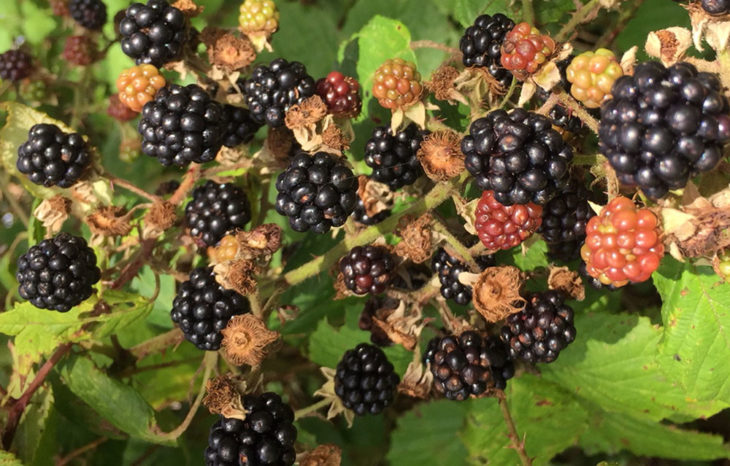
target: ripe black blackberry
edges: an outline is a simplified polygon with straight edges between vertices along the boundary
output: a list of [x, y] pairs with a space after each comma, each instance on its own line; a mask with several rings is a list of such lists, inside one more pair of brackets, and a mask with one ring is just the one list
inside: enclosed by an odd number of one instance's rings
[[325, 152], [318, 152], [314, 154], [299, 152], [292, 159], [287, 169], [277, 177], [276, 186], [278, 193], [275, 207], [278, 213], [289, 217], [289, 223], [295, 231], [303, 232], [308, 230], [322, 234], [334, 227], [342, 226], [354, 209], [357, 201], [357, 181], [352, 172], [339, 157]]
[[251, 141], [261, 126], [252, 119], [248, 110], [243, 108], [226, 104], [224, 107], [226, 126], [224, 133], [223, 145], [227, 147], [235, 147], [241, 144], [247, 143]]
[[223, 337], [221, 333], [228, 323], [231, 317], [250, 312], [250, 306], [248, 300], [233, 290], [224, 289], [216, 280], [212, 267], [198, 267], [191, 272], [188, 280], [182, 283], [173, 302], [171, 313], [171, 318], [182, 330], [186, 339], [202, 350], [216, 351], [220, 348]]
[[253, 70], [251, 77], [239, 83], [245, 96], [245, 101], [251, 113], [251, 117], [260, 124], [267, 124], [271, 127], [279, 127], [283, 125], [286, 112], [291, 105], [300, 103], [307, 98], [315, 94], [316, 90], [315, 80], [308, 74], [305, 66], [298, 61], [289, 62], [281, 58], [276, 58], [268, 66], [260, 65]]
[[730, 13], [730, 0], [701, 0], [700, 4], [703, 10], [709, 14], [714, 15], [721, 15]]
[[31, 56], [27, 53], [21, 50], [8, 50], [0, 55], [0, 79], [16, 82], [26, 78], [33, 72], [33, 61]]
[[636, 66], [633, 76], [622, 76], [612, 86], [612, 99], [602, 104], [599, 131], [600, 149], [617, 173], [620, 181], [626, 185], [640, 187], [647, 196], [654, 199], [664, 196], [669, 190], [683, 188], [691, 177], [714, 168], [723, 156], [722, 147], [730, 138], [730, 108], [717, 75], [698, 71], [692, 64], [681, 62], [667, 68], [658, 62], [650, 61]]
[[107, 18], [107, 9], [105, 4], [99, 0], [70, 0], [68, 6], [71, 17], [83, 27], [90, 30], [101, 30], [105, 23]]
[[368, 226], [374, 225], [379, 223], [386, 219], [391, 214], [391, 210], [384, 210], [380, 212], [373, 216], [369, 216], [366, 211], [362, 199], [358, 196], [357, 203], [353, 211], [352, 215], [355, 220], [359, 223]]
[[335, 392], [342, 401], [345, 407], [354, 411], [356, 415], [378, 414], [393, 401], [396, 388], [400, 380], [398, 375], [394, 372], [394, 368], [380, 348], [365, 343], [361, 343], [353, 349], [346, 352], [336, 368], [335, 381]]
[[206, 466], [218, 466], [241, 465], [253, 466], [266, 465], [289, 466], [295, 462], [296, 456], [294, 446], [297, 436], [297, 429], [293, 424], [294, 414], [291, 408], [281, 400], [280, 396], [272, 392], [268, 392], [261, 395], [244, 395], [242, 402], [247, 418], [243, 420], [221, 416], [211, 428], [205, 453]]
[[510, 315], [501, 330], [501, 339], [510, 346], [510, 354], [513, 359], [520, 359], [532, 363], [540, 362], [549, 363], [556, 360], [561, 350], [565, 349], [575, 339], [576, 330], [573, 324], [573, 310], [568, 306], [564, 304], [564, 299], [558, 291], [549, 291], [541, 293], [534, 293], [528, 298], [524, 309], [518, 313]]
[[101, 277], [100, 269], [96, 265], [96, 255], [83, 238], [64, 233], [60, 233], [53, 238], [44, 240], [32, 247], [18, 259], [16, 277], [19, 283], [19, 295], [29, 301], [37, 308], [66, 312], [90, 297], [93, 291], [92, 287]]
[[16, 164], [19, 171], [27, 176], [33, 183], [46, 186], [58, 186], [64, 188], [68, 188], [81, 178], [92, 161], [92, 157], [88, 147], [82, 136], [77, 133], [65, 133], [58, 126], [51, 124], [37, 124], [32, 126], [28, 134], [28, 140], [19, 146]]
[[[465, 263], [450, 255], [443, 248], [439, 248], [432, 258], [431, 267], [433, 272], [437, 273], [441, 286], [440, 291], [442, 296], [447, 299], [451, 299], [458, 304], [465, 305], [471, 302], [472, 298], [472, 287], [461, 283], [458, 279], [459, 274], [463, 272], [470, 272], [469, 268]], [[483, 255], [475, 258], [475, 260], [482, 270], [495, 264], [494, 256], [490, 255]]]
[[476, 397], [486, 394], [495, 389], [505, 389], [506, 381], [514, 375], [514, 368], [504, 344], [496, 337], [485, 337], [474, 331], [466, 331], [459, 336], [449, 335], [429, 343], [426, 361], [431, 363], [431, 371], [434, 376], [433, 384], [435, 389], [449, 399], [462, 401], [472, 396]]
[[349, 253], [339, 261], [339, 268], [344, 278], [344, 282], [347, 288], [356, 294], [378, 294], [383, 293], [393, 278], [393, 274], [396, 264], [394, 258], [385, 247], [368, 245], [368, 246], [358, 246], [351, 249]]
[[137, 128], [142, 137], [142, 152], [149, 156], [156, 157], [163, 166], [174, 164], [181, 167], [193, 162], [202, 163], [214, 160], [223, 142], [226, 128], [225, 114], [222, 105], [212, 99], [202, 88], [195, 84], [191, 84], [184, 87], [174, 84], [168, 84], [157, 92], [154, 99], [144, 105], [141, 119]]
[[409, 126], [393, 135], [389, 126], [376, 127], [365, 147], [364, 162], [373, 169], [371, 177], [375, 180], [388, 185], [391, 190], [395, 190], [404, 186], [412, 184], [424, 173], [421, 164], [417, 157], [417, 152], [423, 139], [429, 133], [420, 129], [413, 122]]
[[185, 218], [192, 236], [199, 237], [207, 246], [213, 246], [227, 234], [243, 226], [251, 220], [250, 206], [245, 192], [239, 187], [230, 183], [217, 184], [209, 179], [205, 184], [196, 188], [193, 192], [191, 201], [185, 207]]
[[584, 186], [572, 179], [559, 195], [545, 205], [542, 212], [542, 222], [538, 231], [543, 237], [548, 245], [550, 256], [567, 262], [580, 257], [580, 248], [586, 236], [585, 228], [589, 219], [595, 215], [589, 204], [588, 191]]
[[477, 186], [484, 191], [493, 190], [495, 199], [506, 206], [531, 202], [542, 206], [550, 201], [568, 181], [570, 162], [573, 156], [572, 150], [557, 131], [553, 129], [550, 119], [544, 116], [518, 108], [508, 113], [503, 110], [492, 111], [485, 117], [472, 122], [469, 135], [463, 138], [461, 145], [462, 151], [465, 155], [465, 167], [475, 178]]
[[472, 26], [468, 27], [460, 40], [459, 47], [463, 55], [463, 62], [465, 66], [484, 67], [505, 88], [509, 88], [513, 75], [500, 64], [501, 46], [506, 34], [515, 26], [514, 21], [499, 13], [492, 16], [482, 15], [477, 18]]
[[169, 5], [166, 0], [148, 0], [147, 4], [134, 3], [127, 8], [124, 17], [119, 24], [119, 32], [121, 36], [121, 46], [124, 53], [135, 60], [136, 64], [151, 64], [158, 67], [180, 58], [182, 54], [184, 46], [188, 39], [188, 26], [184, 15], [181, 10]]

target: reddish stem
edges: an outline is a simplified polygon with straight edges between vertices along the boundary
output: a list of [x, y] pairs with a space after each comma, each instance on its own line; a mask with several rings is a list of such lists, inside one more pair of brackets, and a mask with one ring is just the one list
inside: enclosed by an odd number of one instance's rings
[[122, 270], [118, 279], [113, 282], [110, 289], [118, 289], [120, 288], [133, 279], [144, 265], [151, 254], [156, 242], [156, 238], [147, 238], [142, 241], [142, 247], [137, 257]]

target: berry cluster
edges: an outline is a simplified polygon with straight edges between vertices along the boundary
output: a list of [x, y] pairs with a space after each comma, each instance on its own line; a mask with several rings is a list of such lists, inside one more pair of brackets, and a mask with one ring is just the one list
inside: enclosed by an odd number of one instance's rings
[[121, 72], [116, 81], [116, 85], [119, 95], [119, 99], [134, 112], [140, 112], [146, 103], [153, 99], [158, 91], [165, 86], [166, 82], [164, 78], [159, 72], [158, 68], [148, 64], [142, 64], [127, 69]]
[[341, 158], [325, 152], [318, 152], [314, 154], [300, 152], [292, 158], [288, 168], [277, 177], [276, 186], [278, 193], [275, 206], [278, 213], [289, 217], [290, 226], [296, 231], [303, 232], [310, 230], [320, 234], [326, 233], [330, 228], [342, 226], [353, 211], [357, 202], [357, 180]]
[[663, 196], [671, 189], [683, 188], [691, 176], [711, 170], [721, 160], [723, 144], [730, 139], [730, 125], [729, 106], [717, 76], [704, 72], [698, 72], [692, 64], [681, 62], [666, 69], [661, 63], [651, 61], [637, 65], [632, 76], [623, 76], [614, 83], [612, 90], [613, 98], [602, 105], [599, 132], [601, 150], [617, 173], [621, 182], [631, 186], [638, 185], [647, 196], [655, 199]]
[[86, 143], [81, 135], [77, 133], [66, 134], [58, 126], [51, 124], [35, 124], [29, 131], [27, 141], [19, 146], [16, 165], [19, 171], [27, 176], [33, 183], [46, 186], [58, 186], [67, 189], [83, 176], [92, 159], [91, 153]]
[[252, 117], [256, 122], [274, 127], [283, 126], [286, 112], [290, 106], [300, 103], [307, 98], [315, 94], [316, 88], [315, 81], [307, 72], [306, 68], [302, 63], [294, 61], [289, 62], [281, 58], [276, 58], [268, 66], [260, 65], [255, 68], [249, 78], [238, 82], [245, 96], [245, 100]]
[[612, 86], [616, 80], [623, 75], [623, 71], [612, 51], [601, 48], [594, 52], [587, 51], [579, 55], [572, 60], [566, 71], [567, 80], [572, 84], [570, 91], [575, 98], [589, 108], [599, 108], [603, 102], [609, 99]]
[[106, 5], [100, 0], [69, 0], [68, 7], [71, 17], [83, 27], [90, 30], [100, 30], [106, 22], [107, 16], [107, 12]]
[[373, 295], [383, 293], [392, 279], [396, 263], [393, 257], [384, 246], [357, 246], [339, 261], [339, 269], [343, 275], [345, 284], [353, 293], [361, 295], [369, 293]]
[[434, 376], [433, 385], [437, 392], [442, 394], [448, 399], [461, 401], [471, 397], [476, 397], [488, 394], [490, 390], [506, 388], [506, 381], [514, 375], [514, 368], [504, 344], [496, 337], [485, 337], [474, 331], [467, 331], [458, 336], [450, 335], [431, 341], [425, 355], [425, 361], [430, 363], [430, 369]]
[[566, 262], [578, 258], [580, 254], [580, 248], [584, 241], [587, 221], [595, 215], [588, 202], [588, 190], [574, 179], [562, 190], [560, 195], [555, 198], [543, 207], [542, 222], [539, 230], [548, 245], [550, 255]]
[[158, 67], [180, 58], [185, 44], [188, 39], [187, 23], [182, 11], [169, 5], [166, 0], [148, 0], [147, 5], [139, 3], [134, 3], [127, 8], [124, 16], [119, 25], [119, 30], [121, 37], [121, 48], [124, 53], [135, 60], [136, 64], [150, 64]]
[[569, 165], [573, 155], [572, 150], [560, 133], [553, 129], [550, 119], [542, 115], [521, 109], [515, 109], [508, 113], [503, 110], [492, 111], [486, 117], [477, 119], [471, 124], [469, 134], [462, 139], [461, 148], [465, 156], [465, 165], [470, 174], [474, 176], [478, 187], [483, 190], [493, 190], [495, 198], [504, 205], [525, 204], [531, 201], [541, 206], [550, 201], [569, 180]]
[[233, 147], [250, 142], [262, 125], [253, 120], [249, 111], [244, 108], [226, 104], [224, 107], [226, 127], [224, 133], [223, 145], [227, 147]]
[[585, 243], [581, 249], [581, 256], [586, 264], [588, 274], [598, 279], [605, 285], [612, 284], [619, 287], [631, 282], [636, 283], [646, 281], [657, 268], [664, 253], [664, 248], [660, 237], [661, 233], [656, 215], [648, 209], [638, 209], [630, 199], [623, 197], [617, 197], [610, 201], [597, 216], [590, 219], [586, 227], [586, 236]]
[[346, 352], [336, 367], [335, 382], [335, 393], [341, 400], [346, 408], [353, 410], [356, 415], [379, 414], [386, 407], [392, 403], [399, 380], [393, 366], [379, 347], [362, 343], [353, 349]]
[[386, 60], [376, 71], [374, 75], [372, 92], [373, 96], [377, 98], [381, 106], [388, 109], [404, 109], [417, 102], [420, 98], [423, 91], [420, 74], [417, 70], [415, 64], [399, 58]]
[[270, 34], [276, 31], [278, 28], [280, 14], [273, 0], [245, 0], [241, 5], [239, 9], [239, 16], [238, 20], [240, 29], [245, 33], [252, 33], [265, 32]]
[[62, 57], [70, 63], [79, 66], [86, 66], [96, 61], [98, 54], [97, 45], [94, 39], [89, 36], [81, 35], [79, 36], [69, 36], [66, 40], [62, 54]]
[[229, 183], [221, 184], [209, 180], [202, 186], [198, 187], [193, 191], [192, 200], [185, 206], [185, 219], [193, 237], [199, 237], [207, 246], [213, 246], [228, 233], [242, 227], [251, 220], [250, 206], [245, 192], [239, 187]]
[[555, 41], [547, 35], [542, 35], [537, 29], [526, 22], [520, 22], [506, 34], [501, 47], [500, 61], [503, 67], [513, 72], [516, 77], [523, 79], [525, 75], [534, 74], [550, 57], [554, 53], [556, 46]]
[[389, 127], [385, 126], [375, 128], [365, 147], [364, 162], [373, 169], [372, 178], [377, 181], [388, 185], [391, 190], [395, 190], [407, 185], [413, 184], [424, 172], [417, 155], [421, 143], [428, 132], [418, 128], [416, 124], [412, 123], [403, 130], [398, 132], [394, 135]]
[[[440, 283], [440, 293], [444, 298], [452, 300], [458, 304], [465, 305], [472, 301], [472, 287], [468, 285], [462, 284], [459, 280], [459, 274], [463, 272], [471, 272], [465, 263], [450, 255], [443, 248], [439, 248], [432, 257], [431, 268], [438, 276]], [[475, 260], [482, 270], [495, 265], [495, 258], [491, 255], [483, 255], [475, 258]]]
[[360, 96], [360, 86], [356, 79], [345, 75], [337, 71], [332, 71], [325, 77], [316, 82], [316, 92], [326, 103], [329, 113], [337, 117], [346, 118], [356, 118], [360, 113], [362, 104]]
[[223, 142], [226, 124], [223, 106], [211, 98], [202, 88], [195, 84], [191, 84], [184, 87], [174, 84], [168, 84], [157, 92], [153, 100], [145, 104], [142, 110], [142, 118], [139, 123], [138, 130], [143, 139], [142, 152], [149, 156], [156, 157], [163, 166], [174, 164], [182, 167], [192, 162], [203, 163], [214, 160]]
[[509, 249], [518, 245], [536, 231], [541, 224], [542, 207], [531, 203], [523, 205], [504, 206], [496, 200], [493, 191], [484, 191], [477, 205], [475, 226], [479, 238], [488, 250]]
[[70, 235], [66, 233], [60, 233], [53, 238], [44, 240], [32, 247], [18, 259], [16, 277], [19, 283], [18, 291], [21, 297], [29, 301], [37, 308], [66, 312], [90, 297], [93, 291], [92, 286], [99, 281], [101, 274], [100, 270], [96, 265], [96, 255], [83, 238]]
[[207, 466], [222, 466], [235, 465], [258, 466], [268, 465], [291, 466], [297, 460], [294, 446], [297, 436], [297, 429], [293, 424], [294, 414], [291, 408], [283, 402], [280, 396], [270, 391], [259, 395], [245, 395], [242, 399], [242, 405], [246, 412], [245, 420], [222, 417], [212, 425], [208, 439], [208, 444], [204, 456]]
[[573, 324], [573, 310], [568, 306], [564, 304], [564, 299], [558, 291], [548, 291], [541, 293], [535, 293], [528, 297], [525, 308], [521, 311], [508, 317], [501, 331], [502, 340], [510, 346], [510, 354], [513, 359], [520, 359], [532, 363], [540, 362], [547, 363], [555, 361], [561, 351], [574, 341], [576, 334], [576, 330]]
[[250, 306], [248, 300], [236, 292], [222, 287], [216, 280], [212, 267], [198, 267], [191, 272], [188, 280], [180, 285], [170, 313], [172, 321], [178, 324], [186, 339], [202, 350], [215, 351], [219, 349], [223, 338], [222, 331], [233, 316], [250, 312]]
[[514, 28], [515, 22], [499, 12], [493, 16], [487, 15], [481, 15], [477, 17], [473, 25], [468, 27], [458, 43], [463, 56], [463, 65], [470, 67], [480, 67], [487, 68], [488, 72], [505, 88], [509, 87], [513, 75], [501, 65], [501, 46], [507, 33]]
[[26, 78], [33, 72], [33, 61], [31, 56], [22, 50], [8, 50], [0, 55], [0, 79], [16, 82]]

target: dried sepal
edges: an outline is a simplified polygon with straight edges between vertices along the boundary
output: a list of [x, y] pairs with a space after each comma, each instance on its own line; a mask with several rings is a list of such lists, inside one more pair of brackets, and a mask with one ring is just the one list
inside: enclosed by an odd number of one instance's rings
[[324, 444], [318, 446], [313, 450], [302, 454], [298, 459], [298, 466], [340, 466], [342, 457], [342, 452], [340, 448], [333, 444]]
[[365, 212], [368, 216], [373, 217], [384, 211], [392, 208], [394, 203], [394, 194], [386, 185], [364, 175], [358, 176], [358, 189], [357, 193], [362, 201]]
[[461, 138], [456, 132], [449, 130], [443, 130], [431, 133], [425, 136], [417, 152], [417, 156], [424, 170], [429, 178], [435, 181], [447, 181], [461, 174], [464, 170], [464, 155], [461, 150]]
[[235, 260], [215, 264], [213, 269], [215, 273], [215, 280], [222, 286], [227, 289], [233, 290], [244, 296], [250, 295], [256, 290], [257, 284], [254, 276], [260, 272], [258, 267], [250, 260], [245, 260], [233, 259]]
[[223, 336], [222, 344], [227, 358], [236, 365], [244, 365], [257, 366], [265, 359], [270, 345], [279, 339], [279, 333], [268, 329], [262, 320], [249, 313], [234, 316], [221, 332]]
[[521, 270], [512, 266], [501, 266], [499, 267], [489, 267], [482, 272], [473, 286], [473, 294], [472, 299], [475, 309], [489, 322], [496, 322], [503, 319], [512, 314], [519, 312], [524, 308], [525, 300], [520, 294], [523, 282]]
[[145, 220], [143, 229], [144, 237], [156, 238], [161, 235], [175, 224], [177, 220], [176, 209], [175, 205], [168, 201], [161, 201], [153, 204], [143, 220]]
[[206, 382], [206, 394], [202, 401], [211, 414], [220, 414], [228, 418], [233, 418], [245, 420], [246, 416], [245, 408], [243, 407], [241, 394], [245, 391], [245, 383], [230, 374], [220, 376], [216, 376]]
[[636, 56], [638, 51], [638, 46], [634, 46], [625, 51], [620, 60], [620, 66], [625, 76], [626, 75], [633, 75], [633, 70], [637, 62]]
[[61, 195], [57, 195], [50, 198], [43, 200], [36, 208], [33, 212], [33, 216], [39, 220], [49, 235], [54, 235], [60, 231], [65, 221], [68, 217], [71, 209], [71, 201]]
[[105, 206], [98, 209], [88, 216], [85, 220], [93, 234], [105, 236], [126, 236], [131, 231], [132, 227], [130, 221], [130, 217], [127, 212], [123, 207], [113, 206]]
[[426, 400], [430, 398], [430, 394], [433, 382], [433, 373], [418, 360], [414, 360], [409, 364], [401, 382], [397, 388], [399, 392], [411, 397]]
[[253, 45], [249, 39], [245, 37], [238, 37], [227, 30], [208, 26], [201, 33], [201, 41], [205, 44], [209, 60], [212, 65], [219, 68], [228, 73], [244, 68], [252, 63], [256, 58], [256, 52]]
[[658, 58], [666, 66], [670, 66], [676, 63], [682, 59], [686, 51], [692, 44], [692, 39], [690, 30], [680, 27], [672, 27], [670, 28], [650, 32], [645, 43], [645, 50], [651, 56]]
[[724, 53], [728, 47], [730, 40], [730, 15], [713, 16], [704, 11], [699, 2], [694, 2], [684, 7], [689, 11], [692, 34], [692, 39], [695, 47], [698, 51], [703, 52], [703, 39], [718, 53]]
[[560, 291], [571, 298], [580, 301], [585, 300], [585, 289], [580, 275], [576, 272], [571, 270], [567, 267], [558, 267], [552, 266], [549, 271], [548, 284], [549, 289]]
[[195, 17], [201, 14], [204, 10], [204, 6], [199, 6], [192, 0], [176, 0], [171, 6], [181, 11], [186, 17], [190, 18]]
[[404, 302], [401, 300], [395, 310], [389, 310], [385, 319], [378, 318], [377, 312], [373, 319], [373, 325], [382, 330], [393, 343], [400, 344], [409, 351], [413, 351], [416, 347], [422, 330], [426, 323], [418, 306], [413, 306], [408, 313], [407, 308]]
[[408, 258], [415, 263], [421, 263], [425, 262], [431, 257], [433, 245], [431, 224], [433, 221], [433, 217], [427, 213], [415, 219], [411, 216], [405, 216], [400, 219], [398, 228], [396, 234], [402, 239], [395, 247], [394, 251], [396, 255]]
[[465, 97], [455, 89], [455, 82], [461, 73], [454, 67], [447, 64], [443, 64], [433, 72], [429, 81], [424, 82], [425, 87], [432, 92], [437, 100], [446, 101], [452, 104], [458, 102], [467, 106], [470, 104]]
[[334, 419], [337, 415], [342, 414], [346, 421], [349, 427], [351, 427], [353, 423], [355, 414], [351, 409], [346, 408], [335, 392], [335, 383], [334, 378], [336, 373], [335, 369], [325, 367], [321, 367], [321, 372], [325, 377], [326, 381], [318, 390], [314, 392], [314, 396], [319, 396], [329, 401], [330, 403], [326, 418], [329, 419]]

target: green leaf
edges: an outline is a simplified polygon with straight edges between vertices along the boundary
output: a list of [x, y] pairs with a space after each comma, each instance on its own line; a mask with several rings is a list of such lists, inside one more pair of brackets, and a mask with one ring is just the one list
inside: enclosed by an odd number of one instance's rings
[[458, 403], [448, 400], [441, 400], [418, 405], [398, 419], [396, 428], [392, 434], [389, 451], [387, 457], [390, 464], [405, 466], [418, 466], [430, 464], [447, 464], [451, 466], [461, 466], [466, 465], [467, 449], [457, 435], [464, 425], [467, 412], [471, 402]]
[[[152, 310], [147, 319], [148, 322], [164, 328], [172, 328], [173, 324], [170, 317], [170, 312], [175, 295], [175, 279], [169, 275], [159, 275], [160, 287], [157, 297], [154, 301]], [[154, 273], [150, 267], [144, 266], [139, 273], [133, 280], [131, 284], [131, 289], [136, 290], [141, 296], [149, 297], [153, 296], [155, 292], [155, 280]]]
[[524, 250], [520, 247], [513, 248], [508, 251], [499, 251], [497, 258], [497, 263], [501, 265], [509, 264], [515, 266], [524, 271], [533, 270], [540, 267], [549, 267], [549, 262], [547, 256], [547, 245], [542, 239], [538, 239], [533, 242]]
[[15, 457], [12, 453], [0, 449], [0, 466], [23, 466], [23, 463]]
[[[51, 390], [41, 390], [34, 396], [33, 401], [26, 409], [24, 413], [20, 424], [13, 440], [14, 446], [25, 463], [30, 465], [34, 464], [43, 459], [44, 454], [38, 450], [45, 432], [54, 401], [54, 397]], [[45, 458], [47, 463], [49, 458]]]
[[93, 334], [95, 338], [104, 338], [120, 331], [147, 317], [152, 310], [153, 304], [144, 297], [137, 294], [116, 290], [106, 290], [101, 298], [112, 308], [110, 314], [103, 314], [97, 318], [99, 325], [94, 329]]
[[59, 365], [58, 371], [62, 380], [74, 394], [83, 400], [102, 417], [106, 419], [114, 426], [133, 437], [156, 443], [171, 443], [155, 435], [152, 429], [156, 425], [155, 412], [141, 395], [132, 387], [109, 377], [95, 366], [90, 359], [80, 356], [70, 358]]
[[40, 43], [48, 38], [49, 33], [54, 30], [56, 26], [56, 22], [50, 14], [48, 10], [40, 8], [30, 1], [20, 2], [23, 18], [22, 23], [24, 36], [32, 43], [36, 44]]
[[716, 401], [730, 407], [730, 320], [730, 285], [717, 276], [710, 267], [698, 267], [688, 263], [682, 264], [667, 256], [658, 271], [652, 276], [662, 299], [662, 319], [664, 326], [663, 337], [659, 346], [659, 362], [665, 374], [678, 382], [687, 397], [703, 401]]
[[537, 24], [539, 24], [541, 28], [551, 23], [555, 23], [568, 18], [568, 13], [575, 11], [577, 5], [571, 0], [534, 0], [533, 3]]
[[492, 15], [496, 13], [502, 13], [506, 14], [511, 11], [508, 7], [512, 2], [505, 0], [494, 0], [490, 1], [478, 0], [454, 0], [453, 15], [464, 28], [471, 26], [474, 22], [477, 16], [484, 14], [488, 14]]

